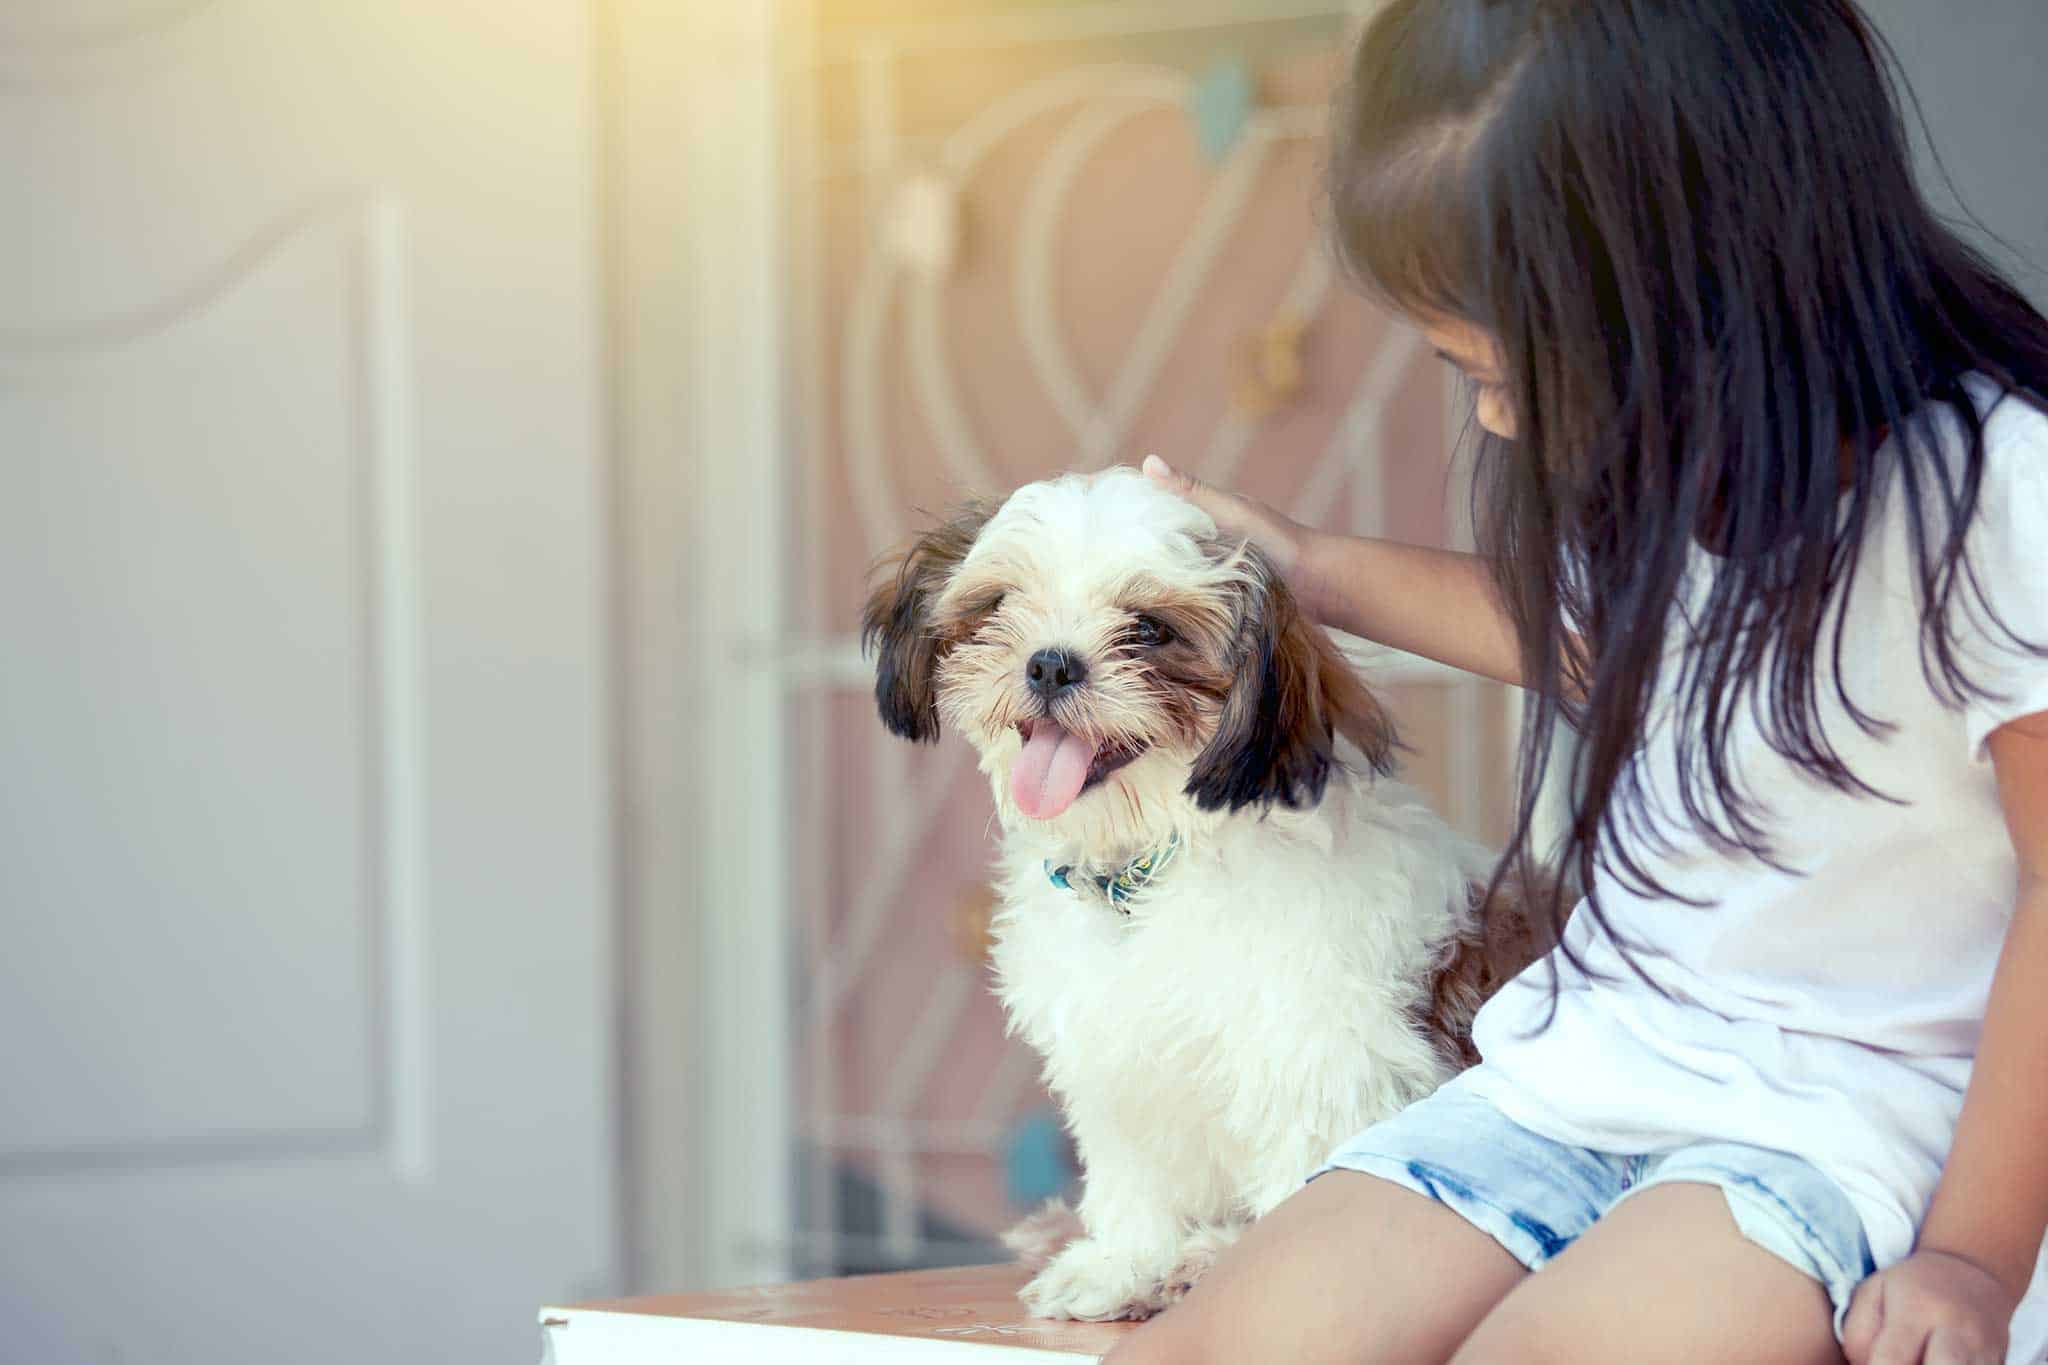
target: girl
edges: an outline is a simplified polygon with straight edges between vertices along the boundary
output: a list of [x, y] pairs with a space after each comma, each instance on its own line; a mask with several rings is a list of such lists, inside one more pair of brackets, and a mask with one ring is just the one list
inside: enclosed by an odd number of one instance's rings
[[[1475, 1029], [1483, 1064], [1332, 1154], [1327, 1171], [1251, 1232], [1186, 1301], [1124, 1342], [1111, 1361], [1723, 1361], [1988, 1362], [2043, 1358], [2030, 1290], [2048, 1211], [2048, 321], [1934, 217], [1916, 188], [1888, 64], [1853, 0], [1387, 0], [1364, 34], [1338, 128], [1334, 215], [1348, 262], [1424, 330], [1477, 390], [1482, 554], [1474, 557], [1321, 535], [1151, 462], [1150, 470], [1277, 557], [1309, 606], [1330, 624], [1530, 689], [1512, 862], [1552, 858], [1585, 891], [1555, 952], [1487, 1005]], [[1530, 849], [1530, 817], [1560, 720], [1575, 733], [1563, 849]]]

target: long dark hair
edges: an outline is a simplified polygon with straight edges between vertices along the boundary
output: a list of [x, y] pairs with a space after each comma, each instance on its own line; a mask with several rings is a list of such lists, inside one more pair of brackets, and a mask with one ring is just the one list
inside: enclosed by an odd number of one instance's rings
[[[1727, 753], [1731, 726], [1750, 707], [1777, 753], [1833, 787], [1880, 799], [1843, 761], [1819, 720], [1825, 685], [1867, 733], [1886, 723], [1858, 708], [1839, 680], [1845, 602], [1882, 496], [1902, 496], [1922, 598], [1921, 666], [1948, 704], [1983, 695], [1962, 667], [1951, 613], [1984, 598], [1964, 550], [1984, 471], [1983, 424], [1960, 382], [1972, 372], [2038, 406], [2048, 389], [2048, 321], [1931, 210], [1914, 180], [1894, 61], [1852, 0], [1388, 0], [1366, 28], [1337, 118], [1332, 183], [1339, 248], [1363, 282], [1409, 313], [1475, 323], [1499, 339], [1517, 436], [1479, 441], [1474, 492], [1479, 544], [1519, 633], [1528, 687], [1515, 832], [1500, 874], [1530, 878], [1559, 929], [1572, 882], [1592, 892], [1596, 866], [1634, 894], [1678, 900], [1649, 870], [1659, 835], [1636, 761], [1656, 694], [1671, 693], [1682, 817], [1721, 848], [1772, 861], [1769, 822]], [[1560, 720], [1577, 731], [1563, 848], [1531, 849], [1533, 821]], [[1690, 643], [1668, 658], [1666, 622], [1700, 552], [1714, 555], [1710, 588], [1687, 597]], [[1940, 452], [1925, 414], [1949, 403], [1968, 434], [1962, 458]]]

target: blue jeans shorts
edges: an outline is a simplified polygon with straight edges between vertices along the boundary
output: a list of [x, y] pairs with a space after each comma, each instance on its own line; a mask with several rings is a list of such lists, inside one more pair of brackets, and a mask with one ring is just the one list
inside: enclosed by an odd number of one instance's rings
[[1489, 1235], [1532, 1272], [1541, 1269], [1622, 1200], [1655, 1185], [1684, 1181], [1719, 1187], [1742, 1236], [1821, 1283], [1834, 1306], [1838, 1336], [1854, 1288], [1876, 1269], [1859, 1218], [1844, 1193], [1809, 1162], [1785, 1153], [1735, 1143], [1705, 1142], [1658, 1154], [1616, 1155], [1551, 1141], [1513, 1123], [1490, 1103], [1451, 1085], [1340, 1145], [1316, 1176], [1339, 1169], [1372, 1174], [1434, 1199]]

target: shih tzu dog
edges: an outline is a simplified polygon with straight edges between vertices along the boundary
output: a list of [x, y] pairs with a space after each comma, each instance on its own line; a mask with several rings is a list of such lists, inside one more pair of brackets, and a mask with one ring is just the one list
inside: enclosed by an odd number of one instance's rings
[[1389, 775], [1397, 743], [1388, 715], [1256, 549], [1219, 535], [1209, 516], [1126, 468], [1026, 485], [999, 507], [970, 506], [905, 549], [865, 608], [864, 640], [877, 657], [876, 699], [886, 727], [908, 740], [934, 741], [945, 724], [969, 737], [993, 786], [1002, 831], [992, 963], [1011, 1027], [1039, 1051], [1085, 1167], [1084, 1197], [1062, 1250], [1056, 1212], [1024, 1225], [1011, 1245], [1043, 1265], [1022, 1296], [1036, 1315], [1088, 1319], [1144, 1317], [1178, 1299], [1242, 1227], [1294, 1192], [1340, 1140], [1422, 1096], [1469, 1060], [1469, 1019], [1486, 993], [1535, 955], [1521, 917], [1481, 915], [1474, 901], [1492, 860]]

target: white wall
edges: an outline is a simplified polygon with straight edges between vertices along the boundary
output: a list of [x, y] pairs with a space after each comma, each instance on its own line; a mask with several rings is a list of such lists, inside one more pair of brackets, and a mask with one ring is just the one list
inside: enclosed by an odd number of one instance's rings
[[[2043, 135], [2048, 89], [2048, 5], [2041, 0], [1970, 0], [1966, 3], [1939, 3], [1934, 0], [1864, 0], [1865, 7], [1895, 48], [1924, 111], [1934, 145], [1966, 208], [2016, 251], [1992, 244], [1991, 248], [2038, 304], [2048, 309], [2048, 138]], [[1955, 203], [1931, 159], [1922, 156], [1922, 177], [1940, 208], [1952, 209]]]

